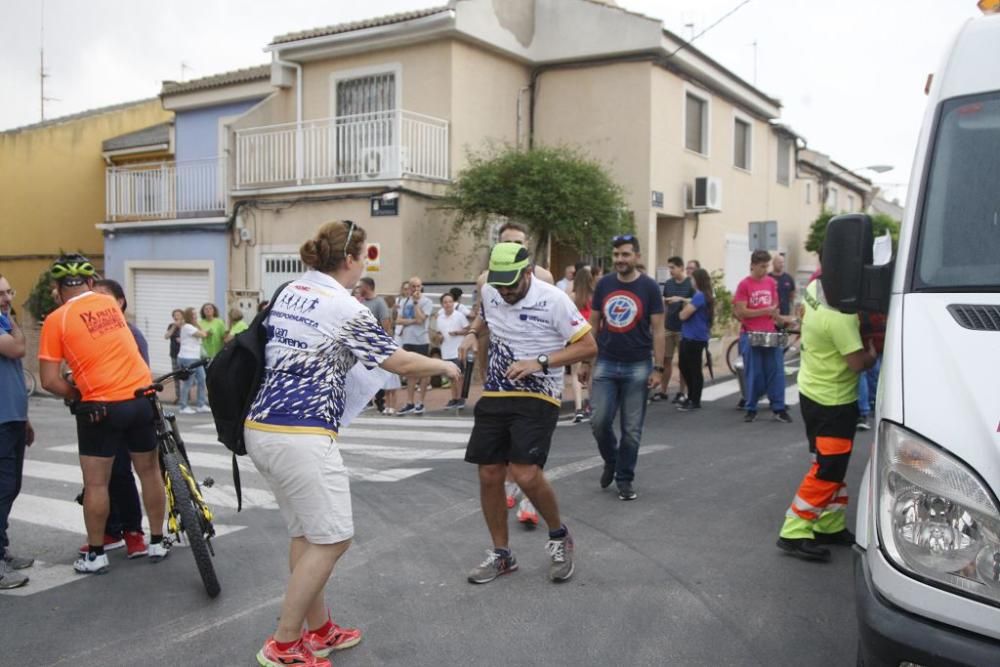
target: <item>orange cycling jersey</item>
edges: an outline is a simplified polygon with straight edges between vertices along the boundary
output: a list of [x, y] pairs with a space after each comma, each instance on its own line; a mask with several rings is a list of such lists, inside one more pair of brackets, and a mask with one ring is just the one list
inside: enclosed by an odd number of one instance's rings
[[134, 338], [116, 301], [110, 296], [89, 292], [73, 298], [47, 316], [42, 327], [39, 351], [39, 360], [59, 362], [66, 360], [73, 373], [74, 379], [84, 401], [115, 402], [133, 399], [135, 390], [151, 383], [151, 373], [140, 353]]

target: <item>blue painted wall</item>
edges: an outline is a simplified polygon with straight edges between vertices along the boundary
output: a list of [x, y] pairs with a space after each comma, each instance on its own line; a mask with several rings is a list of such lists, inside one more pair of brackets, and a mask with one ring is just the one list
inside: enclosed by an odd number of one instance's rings
[[212, 300], [221, 310], [225, 309], [228, 280], [229, 235], [226, 231], [184, 230], [180, 231], [155, 231], [116, 233], [113, 238], [105, 234], [104, 245], [105, 270], [107, 277], [117, 280], [124, 286], [126, 285], [125, 265], [126, 261], [161, 260], [211, 260], [214, 264], [214, 283]]
[[260, 101], [259, 99], [221, 105], [205, 108], [177, 112], [175, 116], [175, 158], [177, 162], [219, 157], [219, 118], [242, 114]]

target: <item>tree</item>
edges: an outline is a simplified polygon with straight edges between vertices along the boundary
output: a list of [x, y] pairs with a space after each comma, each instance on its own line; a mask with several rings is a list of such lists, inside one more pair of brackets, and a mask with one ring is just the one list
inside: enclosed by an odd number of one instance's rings
[[42, 322], [48, 314], [57, 308], [58, 304], [52, 294], [53, 282], [47, 267], [39, 276], [28, 298], [24, 304], [36, 322]]
[[455, 231], [470, 231], [479, 239], [487, 238], [488, 226], [499, 217], [525, 224], [536, 243], [535, 254], [540, 264], [547, 265], [548, 247], [553, 240], [573, 248], [581, 255], [593, 255], [603, 251], [613, 236], [632, 229], [632, 221], [626, 205], [622, 188], [611, 179], [602, 166], [576, 149], [565, 147], [538, 147], [526, 152], [507, 145], [469, 154], [467, 166], [448, 189], [441, 208], [454, 212]]
[[[832, 212], [824, 209], [811, 226], [810, 232], [805, 244], [805, 249], [810, 252], [820, 252], [824, 243], [827, 226], [830, 220], [836, 215]], [[900, 227], [900, 222], [883, 213], [871, 214], [874, 237], [882, 236], [888, 231], [891, 235], [894, 252], [897, 247]]]

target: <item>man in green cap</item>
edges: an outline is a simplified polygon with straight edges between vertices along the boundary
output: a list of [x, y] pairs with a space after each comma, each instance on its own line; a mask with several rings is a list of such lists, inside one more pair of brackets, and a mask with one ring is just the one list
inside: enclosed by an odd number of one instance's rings
[[483, 562], [468, 574], [471, 583], [486, 583], [517, 569], [517, 562], [509, 547], [504, 481], [508, 464], [514, 479], [545, 520], [550, 533], [546, 549], [550, 558], [549, 578], [555, 582], [568, 580], [574, 572], [572, 538], [561, 521], [555, 494], [542, 471], [547, 458], [560, 407], [564, 367], [595, 355], [597, 348], [589, 325], [566, 293], [533, 277], [528, 249], [517, 243], [498, 243], [492, 250], [486, 284], [481, 289], [480, 310], [459, 350], [460, 359], [477, 350], [479, 335], [488, 329], [490, 334], [484, 391], [474, 410], [475, 422], [464, 460], [479, 466], [482, 511], [494, 545]]

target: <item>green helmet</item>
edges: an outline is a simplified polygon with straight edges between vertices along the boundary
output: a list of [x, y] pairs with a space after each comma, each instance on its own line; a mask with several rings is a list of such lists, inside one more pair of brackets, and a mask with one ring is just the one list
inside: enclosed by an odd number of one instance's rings
[[89, 278], [95, 277], [97, 272], [91, 262], [85, 256], [78, 254], [64, 254], [57, 259], [50, 268], [50, 276], [61, 284], [69, 286], [82, 284]]

